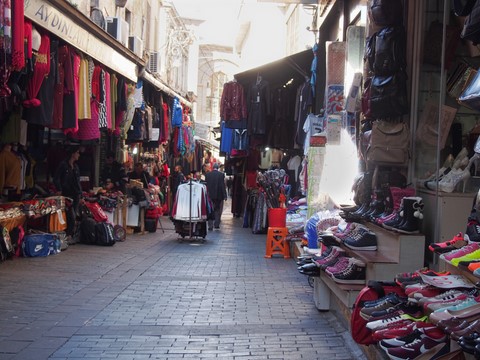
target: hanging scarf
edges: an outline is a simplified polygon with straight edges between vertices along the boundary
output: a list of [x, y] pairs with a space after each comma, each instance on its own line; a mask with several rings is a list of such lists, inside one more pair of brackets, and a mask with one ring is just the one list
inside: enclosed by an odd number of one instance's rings
[[24, 39], [24, 4], [24, 0], [13, 0], [13, 11], [12, 26], [14, 30], [12, 36], [12, 66], [14, 71], [19, 71], [25, 66]]

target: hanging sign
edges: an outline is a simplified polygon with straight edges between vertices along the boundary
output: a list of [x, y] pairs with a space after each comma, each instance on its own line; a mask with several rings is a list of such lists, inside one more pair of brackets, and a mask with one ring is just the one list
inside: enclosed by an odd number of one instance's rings
[[25, 0], [25, 16], [35, 23], [49, 31], [91, 57], [134, 82], [137, 82], [136, 64], [126, 58], [118, 52], [111, 48], [105, 43], [74, 22], [51, 4], [45, 0]]

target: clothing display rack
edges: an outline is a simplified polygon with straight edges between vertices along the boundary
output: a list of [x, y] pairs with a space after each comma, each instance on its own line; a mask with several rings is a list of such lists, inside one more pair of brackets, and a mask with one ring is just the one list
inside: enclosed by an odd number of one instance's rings
[[179, 241], [188, 240], [200, 240], [204, 243], [207, 232], [207, 196], [205, 184], [204, 185], [191, 179], [189, 181], [179, 186], [175, 195], [174, 203], [172, 209], [172, 218], [175, 226], [175, 230], [180, 236]]

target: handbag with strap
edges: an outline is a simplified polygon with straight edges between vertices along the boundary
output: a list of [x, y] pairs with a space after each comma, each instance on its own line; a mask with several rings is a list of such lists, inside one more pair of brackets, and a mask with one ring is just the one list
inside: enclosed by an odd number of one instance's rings
[[480, 43], [480, 1], [476, 0], [454, 0], [454, 11], [457, 16], [467, 16], [465, 20], [464, 26], [461, 34], [461, 38], [472, 41], [474, 45]]
[[407, 164], [409, 157], [410, 132], [407, 124], [403, 122], [391, 122], [383, 120], [378, 120], [373, 122], [369, 147], [366, 152], [367, 161], [379, 165], [396, 165], [398, 166]]
[[479, 72], [476, 72], [473, 79], [471, 80], [458, 99], [461, 104], [470, 108], [477, 111], [480, 111], [480, 76]]

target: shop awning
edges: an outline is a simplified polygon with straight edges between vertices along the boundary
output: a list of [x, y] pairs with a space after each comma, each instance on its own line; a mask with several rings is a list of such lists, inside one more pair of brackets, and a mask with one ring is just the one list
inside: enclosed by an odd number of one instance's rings
[[219, 141], [206, 139], [201, 138], [197, 136], [194, 136], [194, 140], [198, 141], [210, 147], [214, 148], [218, 150], [219, 149], [220, 145]]
[[31, 20], [36, 24], [44, 28], [89, 56], [135, 83], [137, 80], [137, 63], [144, 67], [145, 61], [137, 57], [126, 48], [90, 20], [86, 16], [71, 5], [64, 1], [29, 0], [25, 2], [25, 16]]
[[306, 50], [301, 52], [291, 55], [264, 65], [253, 68], [237, 74], [233, 77], [243, 84], [250, 84], [255, 82], [258, 75], [269, 82], [271, 87], [275, 88], [288, 82], [291, 78], [302, 80], [304, 81], [306, 77], [310, 77], [310, 69], [313, 58], [313, 54], [312, 50]]
[[181, 103], [189, 107], [190, 108], [192, 108], [192, 103], [187, 100], [172, 89], [157, 79], [151, 74], [145, 71], [142, 76], [144, 80], [149, 82], [159, 90], [164, 92], [169, 95], [173, 97], [177, 97]]

